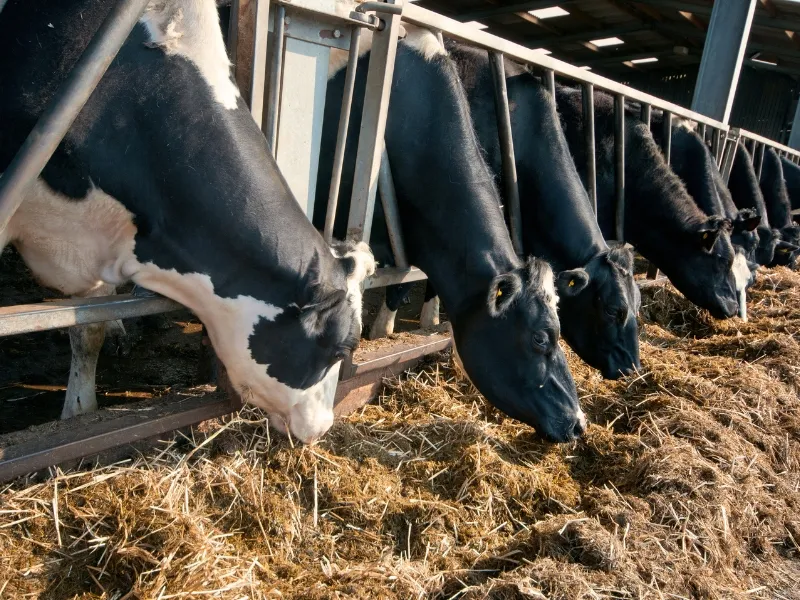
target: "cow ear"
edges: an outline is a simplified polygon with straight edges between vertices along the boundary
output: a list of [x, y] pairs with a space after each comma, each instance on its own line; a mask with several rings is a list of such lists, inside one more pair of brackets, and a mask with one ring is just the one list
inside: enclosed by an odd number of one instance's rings
[[346, 291], [324, 287], [320, 285], [314, 285], [310, 292], [313, 298], [312, 302], [304, 305], [300, 309], [300, 321], [305, 331], [311, 337], [318, 337], [324, 330], [325, 324], [339, 305], [346, 300]]
[[753, 216], [755, 217], [750, 217], [742, 221], [742, 227], [744, 231], [751, 232], [757, 229], [761, 222], [761, 216]]
[[559, 297], [573, 297], [581, 293], [588, 286], [590, 279], [590, 274], [584, 269], [579, 268], [560, 272], [556, 278], [556, 286]]
[[522, 281], [519, 275], [515, 272], [511, 272], [506, 274], [500, 275], [494, 278], [490, 285], [487, 299], [487, 303], [489, 314], [493, 317], [497, 317], [501, 315], [510, 307], [521, 292], [522, 288]]

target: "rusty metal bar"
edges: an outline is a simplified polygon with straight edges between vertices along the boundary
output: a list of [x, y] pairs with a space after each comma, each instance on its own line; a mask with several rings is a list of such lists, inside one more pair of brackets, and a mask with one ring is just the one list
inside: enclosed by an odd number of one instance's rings
[[266, 117], [264, 125], [264, 133], [273, 156], [277, 154], [276, 145], [277, 141], [280, 97], [283, 59], [285, 44], [285, 6], [277, 5], [274, 12], [272, 60], [270, 65], [269, 98], [266, 108]]
[[352, 102], [353, 98], [359, 53], [361, 30], [359, 26], [354, 26], [351, 31], [350, 46], [346, 71], [344, 88], [341, 106], [330, 188], [324, 228], [324, 238], [328, 243], [332, 241], [342, 174]]
[[[393, 12], [402, 10], [401, 0], [387, 0], [386, 3], [368, 3], [379, 5], [380, 17], [384, 25], [382, 29], [374, 32], [366, 84], [367, 95], [363, 107], [347, 231], [347, 239], [369, 242], [371, 231], [383, 143], [401, 18]], [[357, 9], [362, 10], [369, 10], [362, 4]]]
[[586, 187], [595, 216], [597, 215], [597, 192], [596, 169], [595, 126], [594, 101], [594, 86], [590, 83], [583, 83], [582, 88], [582, 99], [584, 140], [586, 156]]
[[489, 56], [493, 82], [496, 120], [500, 146], [503, 180], [503, 187], [511, 237], [515, 252], [519, 255], [523, 255], [522, 219], [511, 124], [504, 66], [504, 57], [501, 53], [490, 52]]
[[36, 304], [0, 307], [0, 337], [106, 321], [144, 316], [182, 309], [181, 305], [165, 297], [137, 297], [130, 295], [115, 295], [111, 296], [86, 299], [66, 299]]
[[39, 437], [29, 442], [0, 449], [0, 483], [61, 463], [96, 455], [122, 445], [146, 440], [167, 432], [231, 413], [238, 407], [229, 399], [219, 394], [210, 399], [206, 397], [194, 398], [166, 404], [155, 409], [157, 415], [154, 419], [151, 411], [133, 411], [122, 417], [90, 424], [81, 429], [81, 436], [76, 439], [74, 431], [58, 432]]
[[402, 234], [398, 204], [388, 154], [384, 146], [381, 157], [378, 179], [378, 188], [384, 213], [390, 243], [393, 253], [396, 269], [407, 270], [409, 266]]
[[625, 96], [618, 93], [615, 97], [615, 109], [614, 113], [615, 121], [614, 149], [615, 159], [615, 235], [617, 242], [625, 242], [624, 231], [625, 207]]
[[21, 203], [29, 186], [41, 172], [67, 132], [138, 21], [149, 0], [119, 0], [100, 27], [66, 79], [47, 106], [34, 127], [0, 179], [0, 231], [5, 228]]

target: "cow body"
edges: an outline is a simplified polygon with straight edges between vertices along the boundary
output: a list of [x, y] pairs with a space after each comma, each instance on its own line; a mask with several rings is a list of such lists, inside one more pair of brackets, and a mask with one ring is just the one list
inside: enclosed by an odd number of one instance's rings
[[[685, 186], [666, 163], [648, 128], [630, 109], [625, 116], [625, 203], [624, 225], [625, 238], [644, 256], [659, 268], [690, 301], [709, 310], [717, 319], [737, 315], [739, 305], [733, 273], [734, 251], [730, 240], [729, 223], [723, 218], [703, 214], [686, 191]], [[595, 95], [595, 107], [598, 219], [602, 232], [608, 240], [614, 237], [615, 194], [614, 179], [614, 102], [610, 95], [598, 91]], [[584, 141], [581, 91], [560, 86], [557, 90], [557, 101], [568, 143], [580, 172], [585, 176], [586, 154]]]
[[[485, 164], [470, 121], [469, 110], [456, 70], [432, 34], [409, 27], [409, 36], [398, 47], [385, 135], [386, 147], [393, 173], [402, 229], [409, 261], [424, 270], [438, 293], [450, 319], [456, 350], [467, 374], [486, 399], [512, 417], [535, 426], [540, 434], [560, 442], [580, 436], [586, 424], [563, 352], [558, 345], [559, 325], [556, 313], [557, 296], [552, 272], [547, 264], [538, 260], [521, 261], [514, 253], [491, 172]], [[339, 71], [329, 80], [314, 220], [320, 228], [324, 217], [345, 72]], [[361, 59], [358, 70], [335, 231], [344, 232], [346, 226], [367, 67], [365, 58]], [[380, 203], [376, 203], [371, 243], [379, 262], [390, 265], [393, 261]]]
[[[577, 269], [587, 280], [580, 290], [562, 298], [559, 308], [559, 318], [564, 338], [587, 363], [598, 369], [609, 379], [639, 368], [638, 327], [636, 317], [640, 300], [638, 288], [633, 280], [631, 251], [624, 248], [609, 249], [598, 226], [590, 202], [571, 157], [551, 96], [541, 82], [522, 66], [507, 61], [505, 65], [522, 221], [523, 250], [525, 254], [544, 258], [559, 272], [573, 272]], [[448, 45], [449, 54], [456, 64], [467, 95], [476, 132], [494, 174], [502, 173], [502, 167], [491, 71], [487, 52], [453, 43]]]
[[[128, 281], [183, 303], [200, 317], [233, 385], [245, 399], [267, 410], [276, 426], [307, 442], [319, 437], [332, 423], [332, 402], [340, 360], [355, 345], [360, 333], [360, 281], [375, 267], [370, 252], [362, 245], [327, 246], [299, 209], [231, 79], [214, 0], [169, 0], [151, 4], [79, 115], [0, 240], [15, 245], [40, 281], [69, 295], [91, 295]], [[114, 3], [110, 0], [44, 1], [33, 7], [24, 0], [10, 0], [0, 14], [0, 76], [7, 91], [0, 98], [0, 153], [0, 169], [6, 166]]]
[[774, 149], [765, 147], [760, 181], [760, 185], [770, 224], [780, 232], [781, 241], [776, 248], [773, 264], [780, 265], [792, 265], [800, 252], [800, 227], [795, 224], [791, 213], [792, 208], [784, 176], [780, 157]]
[[781, 157], [781, 163], [784, 179], [792, 210], [796, 210], [800, 209], [800, 166], [785, 157]]

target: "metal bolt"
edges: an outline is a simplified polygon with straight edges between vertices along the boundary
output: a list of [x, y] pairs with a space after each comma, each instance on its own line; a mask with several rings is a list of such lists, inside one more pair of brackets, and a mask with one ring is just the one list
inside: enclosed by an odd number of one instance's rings
[[340, 30], [336, 29], [333, 33], [334, 38], [338, 39], [342, 35]]
[[284, 19], [284, 24], [288, 26], [291, 22], [291, 18], [288, 16], [287, 15]]

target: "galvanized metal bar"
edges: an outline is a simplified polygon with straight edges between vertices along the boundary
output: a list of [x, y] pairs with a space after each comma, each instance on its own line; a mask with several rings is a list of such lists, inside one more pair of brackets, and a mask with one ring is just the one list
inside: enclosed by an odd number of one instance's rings
[[[347, 239], [369, 242], [374, 211], [374, 205], [387, 115], [401, 18], [396, 14], [389, 14], [382, 12], [381, 19], [384, 24], [383, 30], [373, 32], [373, 41], [370, 56], [366, 87], [369, 92], [365, 99], [363, 108], [347, 232]], [[384, 6], [386, 10], [395, 9], [403, 6], [395, 3], [402, 0], [388, 0]]]
[[727, 144], [726, 151], [723, 159], [722, 176], [726, 185], [728, 184], [735, 159], [736, 151], [740, 142], [739, 137], [734, 139], [731, 139], [729, 144]]
[[556, 101], [555, 78], [554, 71], [551, 69], [545, 69], [545, 78], [546, 86], [554, 102]]
[[614, 138], [615, 162], [615, 197], [616, 201], [615, 210], [615, 236], [617, 241], [621, 242], [625, 242], [624, 231], [625, 207], [625, 96], [618, 93], [615, 97], [615, 134]]
[[240, 0], [231, 0], [230, 11], [230, 19], [228, 24], [227, 39], [227, 51], [233, 73], [236, 71], [236, 66], [238, 61], [237, 50], [238, 43]]
[[390, 243], [393, 253], [396, 269], [408, 270], [409, 265], [403, 240], [398, 204], [388, 155], [384, 144], [378, 178], [378, 188], [384, 213]]
[[268, 29], [270, 4], [269, 0], [251, 0], [253, 15], [253, 43], [251, 61], [251, 82], [248, 102], [253, 118], [261, 128], [264, 112], [264, 100], [266, 72]]
[[750, 140], [771, 146], [777, 150], [779, 149], [785, 152], [786, 154], [800, 157], [800, 151], [755, 133], [739, 128], [731, 128], [731, 133], [745, 139]]
[[502, 54], [490, 52], [489, 56], [492, 74], [496, 117], [502, 165], [504, 194], [511, 237], [515, 252], [519, 255], [523, 255], [522, 234], [522, 223], [519, 192], [512, 133], [504, 66], [504, 58]]
[[671, 145], [672, 123], [672, 113], [668, 111], [663, 111], [662, 134], [662, 152], [668, 166], [671, 160]]
[[23, 144], [0, 178], [0, 232], [4, 229], [23, 200], [30, 184], [38, 177], [129, 35], [141, 16], [149, 0], [118, 0], [55, 95], [49, 103]]
[[332, 241], [342, 174], [350, 116], [352, 106], [359, 53], [361, 28], [353, 25], [351, 32], [350, 46], [346, 70], [344, 88], [341, 106], [330, 188], [324, 230], [324, 238], [328, 243]]
[[366, 289], [378, 288], [387, 286], [424, 280], [427, 278], [424, 272], [414, 266], [406, 270], [389, 267], [377, 269], [374, 275], [364, 281], [363, 288]]
[[711, 134], [711, 147], [712, 153], [715, 159], [718, 160], [719, 153], [720, 151], [721, 131], [717, 129], [712, 129]]
[[760, 181], [762, 171], [765, 151], [766, 145], [761, 142], [758, 146], [756, 157], [754, 157], [754, 164], [757, 176]]
[[584, 140], [586, 156], [586, 179], [585, 183], [594, 213], [597, 215], [597, 190], [596, 167], [595, 125], [594, 102], [594, 86], [590, 83], [582, 83], [582, 97]]
[[697, 132], [698, 134], [704, 142], [705, 144], [706, 138], [706, 125], [703, 123], [698, 123], [697, 126]]
[[640, 111], [641, 113], [641, 119], [649, 130], [651, 126], [651, 117], [652, 109], [651, 105], [646, 103], [642, 103]]
[[0, 482], [5, 482], [20, 476], [62, 463], [96, 455], [122, 445], [151, 439], [167, 432], [228, 414], [237, 409], [232, 401], [221, 394], [215, 394], [211, 397], [196, 397], [165, 403], [154, 407], [152, 411], [130, 411], [125, 416], [89, 424], [82, 428], [78, 438], [75, 430], [51, 433], [36, 438], [26, 443], [0, 448]]
[[66, 299], [36, 304], [0, 307], [0, 337], [75, 326], [93, 323], [151, 315], [181, 309], [181, 305], [165, 297], [137, 297], [130, 295], [116, 295], [86, 299]]
[[285, 44], [285, 14], [286, 10], [283, 5], [277, 5], [274, 10], [272, 59], [270, 64], [269, 97], [266, 108], [266, 114], [263, 131], [273, 155], [276, 156], [277, 150], [276, 146], [278, 130], [279, 109], [283, 59]]

